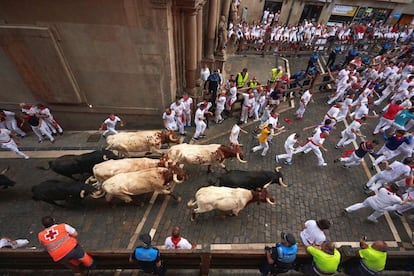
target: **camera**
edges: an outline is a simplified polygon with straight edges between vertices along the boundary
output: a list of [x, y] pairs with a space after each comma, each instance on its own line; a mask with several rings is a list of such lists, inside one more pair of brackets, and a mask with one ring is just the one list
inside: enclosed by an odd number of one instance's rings
[[361, 238], [361, 240], [366, 241], [367, 240], [367, 236], [366, 235], [362, 235]]

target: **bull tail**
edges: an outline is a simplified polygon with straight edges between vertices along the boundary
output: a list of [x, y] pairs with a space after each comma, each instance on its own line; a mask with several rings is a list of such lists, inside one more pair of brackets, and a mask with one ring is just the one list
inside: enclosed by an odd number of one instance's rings
[[188, 200], [187, 206], [190, 207], [195, 207], [197, 205], [197, 201], [192, 199], [189, 201]]
[[44, 170], [49, 170], [51, 167], [52, 161], [48, 161], [48, 167], [36, 166], [37, 169]]

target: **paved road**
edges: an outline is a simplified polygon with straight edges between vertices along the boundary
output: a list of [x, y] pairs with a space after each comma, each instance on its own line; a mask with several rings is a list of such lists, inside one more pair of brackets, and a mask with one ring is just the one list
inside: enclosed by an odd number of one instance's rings
[[[102, 147], [104, 143], [103, 138], [96, 142], [87, 142], [90, 135], [97, 132], [67, 132], [52, 145], [46, 142], [37, 145], [34, 137], [28, 137], [22, 141], [22, 146], [32, 158], [28, 160], [17, 159], [7, 152], [0, 152], [0, 168], [10, 166], [10, 171], [6, 174], [17, 182], [17, 186], [0, 192], [0, 200], [2, 205], [0, 233], [14, 238], [25, 237], [31, 241], [31, 246], [39, 246], [36, 236], [41, 227], [39, 219], [43, 216], [51, 214], [60, 222], [67, 222], [76, 227], [80, 233], [80, 241], [86, 248], [100, 249], [133, 248], [138, 234], [143, 231], [151, 231], [154, 236], [155, 244], [161, 245], [173, 225], [179, 225], [184, 236], [196, 242], [200, 247], [223, 248], [260, 248], [275, 241], [281, 231], [289, 231], [298, 234], [305, 220], [325, 218], [333, 221], [333, 226], [327, 233], [328, 239], [345, 244], [357, 245], [356, 241], [363, 234], [367, 235], [369, 240], [382, 239], [388, 241], [391, 247], [402, 247], [408, 250], [413, 250], [409, 233], [414, 227], [414, 218], [412, 212], [400, 218], [392, 214], [380, 218], [378, 225], [365, 221], [371, 210], [362, 210], [345, 217], [340, 215], [342, 209], [351, 204], [366, 199], [362, 187], [372, 172], [364, 165], [347, 170], [332, 162], [343, 152], [333, 148], [344, 126], [341, 122], [324, 144], [330, 150], [324, 154], [328, 167], [318, 167], [315, 156], [311, 153], [305, 155], [295, 156], [291, 166], [281, 165], [287, 187], [274, 186], [270, 189], [277, 200], [276, 206], [251, 204], [241, 211], [238, 217], [225, 217], [217, 211], [200, 215], [195, 223], [190, 221], [190, 211], [187, 207], [187, 201], [194, 197], [196, 190], [208, 183], [208, 176], [205, 168], [189, 166], [190, 180], [176, 186], [174, 191], [180, 194], [183, 200], [177, 203], [171, 198], [161, 195], [146, 194], [135, 198], [145, 203], [143, 207], [128, 205], [116, 200], [114, 208], [106, 205], [103, 199], [86, 199], [84, 204], [75, 209], [66, 209], [31, 200], [31, 186], [47, 179], [63, 179], [52, 172], [35, 169], [39, 165], [45, 165], [52, 157], [75, 150], [89, 150]], [[287, 131], [274, 139], [271, 149], [266, 157], [261, 157], [259, 153], [249, 153], [249, 149], [258, 143], [252, 134], [239, 136], [246, 152], [247, 164], [240, 164], [235, 160], [226, 162], [229, 169], [258, 170], [272, 170], [275, 166], [274, 154], [283, 152], [283, 142], [289, 134], [321, 121], [322, 115], [330, 108], [325, 103], [328, 95], [323, 93], [315, 93], [315, 102], [310, 104], [303, 121], [294, 121], [294, 108], [281, 112], [280, 121], [286, 127]], [[237, 72], [243, 67], [256, 68], [259, 80], [265, 81], [265, 73], [272, 64], [273, 58], [250, 57], [232, 58], [225, 68], [231, 72]], [[230, 118], [221, 125], [211, 125], [206, 139], [199, 143], [228, 143], [228, 133], [236, 118]], [[305, 63], [303, 59], [292, 59], [290, 65], [293, 71]], [[374, 121], [361, 129], [370, 139]], [[250, 133], [257, 124], [251, 123], [243, 127]], [[284, 122], [285, 117], [293, 120], [293, 124], [289, 125]], [[302, 138], [308, 136], [310, 131], [302, 134]], [[369, 167], [372, 162], [367, 159]]]

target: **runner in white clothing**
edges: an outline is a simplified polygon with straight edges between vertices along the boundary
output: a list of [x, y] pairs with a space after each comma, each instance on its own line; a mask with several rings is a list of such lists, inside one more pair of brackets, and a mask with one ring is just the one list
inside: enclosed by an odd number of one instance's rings
[[172, 111], [169, 107], [165, 109], [165, 111], [162, 116], [163, 122], [165, 129], [173, 131], [177, 131], [178, 129], [178, 124], [177, 126], [175, 111]]
[[242, 132], [246, 134], [248, 133], [248, 132], [240, 128], [239, 124], [241, 124], [241, 122], [236, 123], [238, 124], [234, 124], [231, 130], [229, 139], [231, 144], [234, 145], [240, 145], [240, 144], [238, 140], [239, 133]]
[[2, 130], [0, 127], [0, 144], [1, 148], [7, 149], [12, 151], [16, 153], [18, 155], [26, 159], [29, 159], [29, 157], [24, 153], [19, 150], [17, 145], [14, 139], [18, 139], [17, 138], [10, 130], [2, 128]]
[[5, 110], [1, 110], [3, 111], [0, 111], [0, 121], [3, 121], [4, 119], [5, 127], [8, 129], [14, 132], [15, 132], [23, 138], [26, 136], [26, 133], [20, 129], [17, 125], [16, 116], [15, 112]]
[[300, 134], [294, 133], [290, 135], [289, 135], [285, 142], [284, 146], [286, 153], [284, 154], [276, 155], [276, 157], [275, 158], [277, 163], [279, 163], [280, 159], [286, 159], [283, 164], [290, 165], [292, 164], [292, 158], [295, 144], [298, 142], [298, 138], [300, 137]]
[[191, 249], [195, 248], [196, 244], [194, 244], [190, 243], [187, 239], [183, 238], [180, 233], [180, 229], [176, 226], [175, 226], [172, 231], [171, 236], [167, 237], [165, 241], [164, 245], [166, 249]]
[[299, 104], [299, 106], [295, 113], [296, 117], [296, 119], [300, 120], [303, 119], [303, 116], [305, 112], [307, 106], [310, 101], [311, 101], [313, 92], [311, 89], [307, 89], [301, 97]]
[[330, 221], [329, 221], [325, 219], [322, 219], [317, 221], [313, 220], [309, 220], [304, 223], [304, 228], [300, 233], [301, 238], [303, 243], [305, 246], [320, 245], [325, 241], [326, 241], [326, 237], [324, 233], [324, 230], [328, 230], [329, 229], [331, 225]]
[[183, 136], [185, 136], [184, 123], [184, 104], [181, 102], [179, 97], [177, 97], [175, 102], [174, 102], [170, 105], [170, 109], [175, 112], [175, 118], [178, 128], [179, 134]]
[[117, 116], [113, 113], [111, 113], [107, 119], [103, 122], [99, 130], [104, 130], [103, 135], [102, 133], [103, 137], [105, 137], [110, 134], [115, 134], [119, 132], [115, 129], [118, 122], [120, 122], [120, 126], [124, 126], [124, 122]]
[[362, 136], [360, 129], [361, 125], [366, 121], [366, 117], [363, 117], [359, 120], [353, 120], [351, 124], [344, 130], [341, 133], [341, 138], [336, 145], [335, 148], [337, 148], [345, 146], [351, 143], [356, 140], [356, 136]]

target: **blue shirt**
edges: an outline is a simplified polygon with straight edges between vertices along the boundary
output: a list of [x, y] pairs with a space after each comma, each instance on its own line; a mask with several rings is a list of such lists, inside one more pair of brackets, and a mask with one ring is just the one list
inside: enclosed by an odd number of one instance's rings
[[297, 244], [295, 244], [289, 247], [281, 243], [277, 243], [279, 244], [276, 244], [275, 251], [272, 252], [272, 258], [276, 261], [284, 263], [292, 263], [294, 262], [296, 258], [297, 248]]

